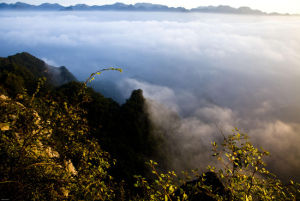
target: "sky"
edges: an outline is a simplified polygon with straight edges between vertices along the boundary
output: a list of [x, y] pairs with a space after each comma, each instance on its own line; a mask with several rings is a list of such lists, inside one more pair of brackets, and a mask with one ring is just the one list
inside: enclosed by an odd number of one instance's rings
[[[160, 4], [176, 7], [181, 6], [187, 8], [192, 8], [200, 6], [217, 5], [228, 5], [233, 7], [248, 6], [255, 9], [259, 9], [266, 12], [270, 12], [291, 13], [300, 13], [300, 0], [150, 0], [152, 1], [146, 0], [88, 0], [17, 0], [24, 2], [32, 4], [40, 4], [45, 2], [52, 3], [58, 3], [64, 5], [73, 5], [83, 3], [83, 4], [94, 5], [112, 4], [116, 2], [120, 2], [128, 4], [133, 4], [137, 2], [144, 2]], [[17, 2], [14, 0], [1, 0], [0, 2], [13, 3]]]

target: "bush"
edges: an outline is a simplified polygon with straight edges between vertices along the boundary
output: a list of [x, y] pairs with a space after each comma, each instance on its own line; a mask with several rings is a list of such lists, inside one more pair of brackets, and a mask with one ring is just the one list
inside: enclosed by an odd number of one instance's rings
[[179, 180], [176, 174], [172, 171], [165, 174], [159, 174], [156, 167], [158, 164], [152, 161], [149, 164], [155, 177], [154, 181], [152, 182], [140, 176], [136, 176], [137, 181], [136, 185], [141, 191], [140, 195], [144, 196], [148, 200], [237, 200], [297, 200], [297, 195], [300, 191], [300, 185], [292, 181], [288, 184], [283, 184], [276, 176], [272, 174], [266, 169], [266, 165], [264, 161], [264, 157], [269, 155], [269, 152], [255, 147], [251, 144], [247, 135], [240, 133], [237, 128], [232, 135], [225, 137], [223, 142], [220, 146], [215, 142], [212, 143], [213, 156], [217, 157], [220, 164], [219, 168], [212, 166], [208, 166], [208, 172], [200, 174], [196, 171], [192, 171], [193, 174], [185, 173], [187, 179], [194, 178], [194, 181]]
[[111, 200], [114, 196], [114, 188], [112, 178], [107, 172], [110, 166], [108, 153], [103, 151], [97, 141], [93, 138], [89, 136], [89, 128], [86, 121], [83, 117], [84, 111], [79, 108], [71, 106], [66, 103], [61, 104], [49, 98], [21, 97], [23, 104], [17, 101], [11, 99], [1, 94], [0, 101], [0, 135], [0, 156], [1, 160], [0, 167], [0, 197], [15, 200], [62, 200], [66, 199], [79, 200]]

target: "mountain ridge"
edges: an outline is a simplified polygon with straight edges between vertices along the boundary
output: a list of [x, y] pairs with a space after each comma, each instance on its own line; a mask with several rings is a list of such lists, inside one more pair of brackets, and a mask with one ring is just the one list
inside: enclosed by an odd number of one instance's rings
[[68, 6], [63, 6], [59, 4], [55, 3], [45, 3], [38, 5], [33, 5], [21, 2], [17, 2], [13, 4], [0, 3], [0, 10], [37, 11], [139, 11], [162, 12], [189, 12], [210, 13], [233, 14], [259, 15], [292, 15], [285, 12], [285, 14], [273, 12], [274, 13], [267, 13], [259, 10], [244, 6], [245, 7], [234, 8], [226, 5], [212, 6], [200, 6], [195, 8], [189, 9], [182, 7], [171, 7], [164, 5], [158, 4], [146, 3], [126, 4], [118, 2], [113, 4], [101, 5], [93, 5], [79, 4]]
[[[22, 79], [28, 79], [28, 80], [36, 78], [46, 77], [49, 83], [55, 86], [59, 86], [72, 81], [78, 81], [75, 77], [67, 68], [63, 66], [57, 67], [52, 66], [48, 64], [42, 60], [26, 52], [21, 52], [23, 53], [18, 53], [14, 55], [6, 57], [0, 57], [0, 72], [5, 72], [9, 74], [11, 73], [15, 73], [20, 75]], [[24, 72], [28, 72], [25, 75]]]

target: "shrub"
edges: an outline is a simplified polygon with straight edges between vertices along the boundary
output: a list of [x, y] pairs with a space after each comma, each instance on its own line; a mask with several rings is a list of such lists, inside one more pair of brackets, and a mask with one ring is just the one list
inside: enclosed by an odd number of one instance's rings
[[188, 179], [194, 178], [193, 181], [180, 180], [174, 172], [170, 171], [166, 174], [158, 173], [156, 166], [158, 165], [156, 162], [150, 161], [149, 165], [151, 168], [155, 178], [152, 182], [140, 176], [135, 176], [137, 180], [135, 186], [139, 188], [141, 192], [137, 199], [142, 195], [148, 200], [237, 200], [297, 200], [297, 195], [300, 191], [300, 185], [292, 181], [288, 184], [285, 184], [281, 181], [273, 174], [266, 169], [266, 164], [263, 157], [270, 155], [267, 151], [254, 147], [246, 134], [242, 134], [237, 128], [233, 134], [226, 137], [224, 135], [224, 141], [220, 145], [215, 142], [212, 143], [213, 156], [220, 162], [219, 168], [212, 166], [208, 166], [208, 173], [200, 173], [197, 171], [192, 171], [192, 173], [184, 173]]

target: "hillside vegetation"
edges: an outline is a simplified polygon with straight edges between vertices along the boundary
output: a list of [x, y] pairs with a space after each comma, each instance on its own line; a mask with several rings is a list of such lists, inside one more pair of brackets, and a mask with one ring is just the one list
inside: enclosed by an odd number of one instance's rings
[[212, 143], [213, 155], [219, 160], [221, 165], [217, 167], [209, 167], [206, 173], [196, 171], [186, 172], [178, 176], [176, 172], [166, 170], [153, 161], [164, 161], [166, 156], [159, 152], [159, 147], [165, 142], [152, 134], [153, 126], [148, 115], [144, 98], [141, 90], [135, 90], [124, 104], [120, 105], [111, 99], [106, 98], [84, 84], [76, 81], [75, 77], [64, 67], [57, 68], [49, 66], [39, 59], [27, 53], [21, 53], [5, 58], [0, 58], [0, 156], [1, 160], [0, 169], [0, 198], [12, 200], [295, 200], [300, 186], [292, 181], [288, 184], [284, 184], [266, 169], [263, 158], [268, 155], [267, 151], [257, 149], [251, 144], [246, 135], [242, 134], [239, 130], [235, 130], [233, 135], [225, 136], [223, 144]]

